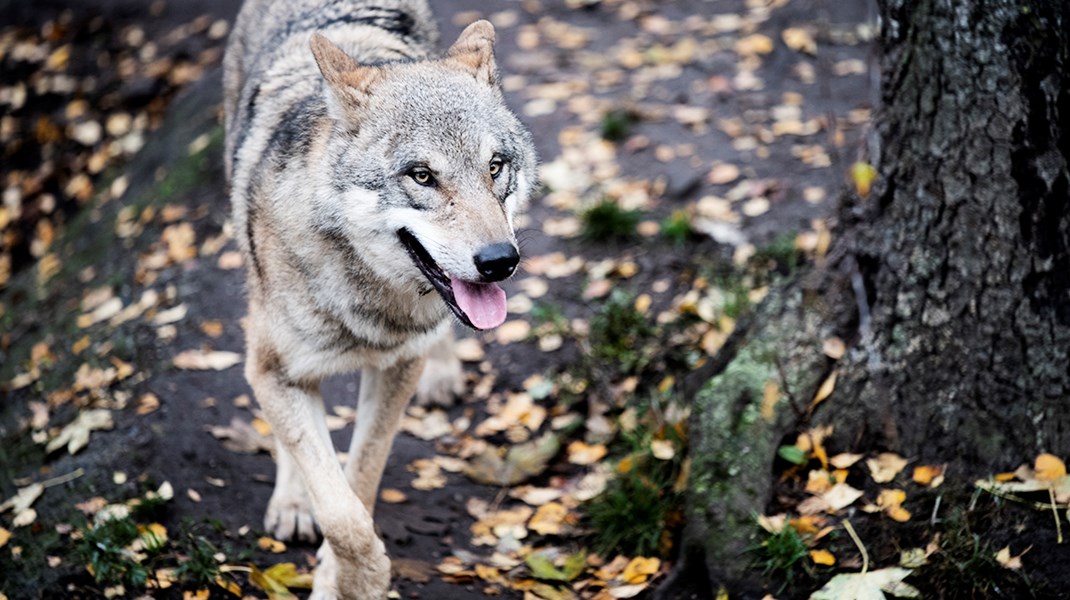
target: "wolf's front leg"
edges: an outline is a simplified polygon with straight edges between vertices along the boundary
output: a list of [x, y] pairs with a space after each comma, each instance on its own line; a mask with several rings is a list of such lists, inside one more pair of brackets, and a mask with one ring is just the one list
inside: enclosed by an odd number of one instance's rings
[[350, 598], [356, 600], [372, 600], [384, 598], [390, 587], [390, 562], [382, 542], [375, 534], [370, 513], [348, 484], [333, 448], [320, 432], [316, 417], [318, 397], [314, 387], [288, 379], [277, 353], [250, 340], [246, 374], [281, 446], [288, 452], [305, 485], [312, 507], [325, 537], [324, 562], [315, 574], [316, 598]]

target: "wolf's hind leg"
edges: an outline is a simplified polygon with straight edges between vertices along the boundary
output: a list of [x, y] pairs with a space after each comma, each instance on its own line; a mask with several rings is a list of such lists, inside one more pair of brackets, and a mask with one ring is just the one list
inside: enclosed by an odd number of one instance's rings
[[425, 367], [416, 392], [416, 401], [420, 406], [437, 405], [448, 406], [453, 404], [454, 399], [463, 392], [463, 369], [454, 347], [454, 336], [451, 328], [432, 347], [428, 353]]
[[367, 368], [362, 371], [356, 424], [345, 467], [346, 477], [350, 485], [364, 503], [369, 513], [373, 512], [379, 485], [393, 441], [406, 407], [416, 388], [424, 362], [422, 358], [401, 362], [383, 370]]

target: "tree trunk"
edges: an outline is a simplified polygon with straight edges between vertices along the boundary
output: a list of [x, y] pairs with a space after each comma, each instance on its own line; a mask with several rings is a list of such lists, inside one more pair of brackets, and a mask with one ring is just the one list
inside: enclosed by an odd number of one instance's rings
[[841, 242], [855, 256], [871, 314], [868, 325], [862, 308], [862, 338], [844, 367], [837, 392], [820, 417], [837, 425], [840, 440], [859, 450], [883, 446], [909, 456], [956, 462], [977, 469], [1011, 469], [1040, 451], [1070, 454], [1070, 214], [1068, 164], [1070, 157], [1070, 3], [1045, 0], [885, 0], [881, 2], [883, 47], [882, 112], [878, 117], [880, 181], [873, 197], [844, 207]]
[[[769, 503], [775, 449], [793, 429], [810, 426], [807, 406], [818, 384], [834, 368], [839, 374], [836, 390], [817, 410], [811, 421], [835, 425], [835, 436], [825, 444], [835, 451], [893, 450], [914, 459], [952, 463], [956, 478], [966, 481], [994, 470], [1009, 470], [1041, 451], [1070, 455], [1070, 107], [1070, 3], [1063, 0], [881, 0], [883, 109], [877, 116], [878, 155], [871, 158], [880, 175], [871, 197], [848, 199], [841, 210], [828, 264], [770, 295], [749, 330], [739, 333], [710, 366], [692, 413], [692, 466], [683, 567], [675, 574], [684, 578], [691, 568], [705, 568], [714, 584], [728, 583], [736, 594], [759, 591], [743, 551], [753, 544], [753, 516]], [[848, 340], [851, 350], [837, 365], [821, 354], [821, 340], [834, 332]], [[768, 392], [771, 381], [779, 387], [779, 400]]]

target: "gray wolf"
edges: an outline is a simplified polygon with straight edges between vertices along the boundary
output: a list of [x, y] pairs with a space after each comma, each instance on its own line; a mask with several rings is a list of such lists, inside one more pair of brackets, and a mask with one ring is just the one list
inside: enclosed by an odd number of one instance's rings
[[[496, 283], [510, 276], [520, 261], [513, 222], [535, 186], [535, 155], [530, 135], [505, 105], [493, 52], [494, 28], [485, 20], [471, 24], [443, 54], [437, 54], [438, 32], [426, 0], [246, 0], [229, 39], [224, 64], [226, 159], [235, 231], [246, 260], [248, 299], [246, 376], [277, 439], [277, 480], [264, 525], [277, 539], [315, 539], [317, 525], [324, 537], [314, 578], [313, 598], [382, 598], [390, 587], [390, 561], [373, 527], [372, 514], [382, 472], [404, 409], [414, 394], [431, 399], [449, 397], [460, 383], [460, 365], [452, 352], [452, 317], [475, 330], [495, 327], [505, 319], [505, 294]], [[325, 377], [357, 369], [362, 370], [356, 427], [345, 466], [340, 464], [327, 432], [320, 383]]]

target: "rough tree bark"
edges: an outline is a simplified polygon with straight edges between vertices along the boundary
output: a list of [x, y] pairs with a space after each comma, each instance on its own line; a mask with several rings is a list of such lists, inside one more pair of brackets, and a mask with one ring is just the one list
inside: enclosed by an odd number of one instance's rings
[[[750, 327], [712, 366], [718, 370], [697, 395], [692, 420], [694, 458], [686, 551], [718, 581], [740, 586], [745, 578], [753, 515], [769, 502], [771, 464], [785, 433], [821, 422], [835, 425], [835, 450], [889, 449], [911, 457], [951, 463], [960, 479], [1012, 468], [1041, 451], [1070, 455], [1070, 2], [1046, 0], [881, 0], [882, 108], [877, 117], [877, 184], [869, 198], [848, 198], [842, 206], [827, 267], [811, 271], [770, 298]], [[804, 407], [829, 370], [838, 371], [837, 391], [811, 415]], [[849, 353], [835, 365], [820, 355], [820, 339], [836, 332], [850, 343]], [[780, 399], [772, 403], [768, 382], [779, 385]]]

